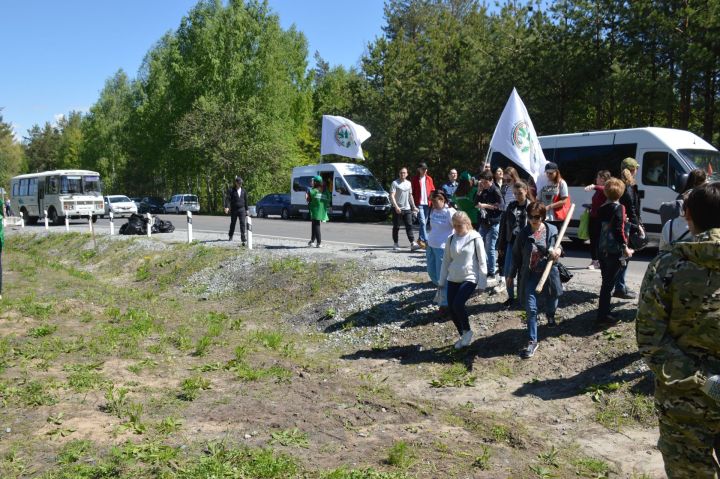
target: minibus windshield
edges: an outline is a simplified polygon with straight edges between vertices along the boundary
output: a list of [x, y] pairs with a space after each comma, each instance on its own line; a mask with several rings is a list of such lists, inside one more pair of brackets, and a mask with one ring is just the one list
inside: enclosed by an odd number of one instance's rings
[[707, 175], [716, 179], [720, 179], [720, 152], [711, 150], [689, 149], [681, 149], [677, 151], [692, 167], [704, 169], [709, 174]]
[[356, 190], [362, 190], [381, 191], [382, 187], [373, 175], [346, 175], [344, 177], [351, 189]]

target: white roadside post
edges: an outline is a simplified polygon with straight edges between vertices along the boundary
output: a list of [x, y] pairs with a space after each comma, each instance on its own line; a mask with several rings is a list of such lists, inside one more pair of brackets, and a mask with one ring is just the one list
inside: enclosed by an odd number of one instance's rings
[[48, 214], [47, 210], [44, 210], [44, 220], [45, 230], [49, 230], [48, 215]]
[[187, 216], [187, 225], [188, 243], [192, 243], [193, 239], [192, 222], [192, 214], [191, 210], [186, 212]]
[[88, 220], [89, 230], [92, 234], [94, 234], [92, 218], [92, 214], [91, 212], [88, 216]]
[[147, 236], [150, 237], [151, 237], [152, 224], [152, 217], [150, 213], [146, 213], [147, 221]]
[[247, 245], [248, 249], [252, 250], [253, 248], [253, 243], [252, 222], [252, 218], [248, 214], [247, 219]]
[[65, 228], [66, 232], [69, 232], [69, 216], [67, 215], [65, 215]]
[[109, 220], [110, 234], [111, 236], [114, 235], [114, 215], [112, 211], [110, 212], [109, 213]]
[[23, 230], [25, 226], [24, 215], [21, 211], [20, 214], [20, 221], [21, 227]]

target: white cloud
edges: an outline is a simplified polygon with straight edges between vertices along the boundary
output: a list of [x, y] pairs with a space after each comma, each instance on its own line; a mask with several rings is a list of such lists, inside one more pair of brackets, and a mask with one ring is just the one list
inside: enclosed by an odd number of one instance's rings
[[23, 128], [19, 125], [11, 122], [10, 125], [11, 131], [12, 129], [14, 139], [18, 142], [21, 142], [23, 138], [21, 133], [19, 132], [23, 130]]
[[62, 120], [66, 117], [65, 116], [63, 113], [59, 113], [54, 115], [53, 116], [55, 125], [59, 124], [61, 120]]

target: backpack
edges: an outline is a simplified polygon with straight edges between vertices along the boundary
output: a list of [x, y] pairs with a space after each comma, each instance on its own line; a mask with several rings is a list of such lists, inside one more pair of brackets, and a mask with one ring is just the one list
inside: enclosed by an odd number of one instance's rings
[[[617, 241], [612, 233], [613, 222], [611, 218], [611, 221], [602, 221], [600, 234], [598, 242], [598, 252], [605, 255], [612, 256], [623, 256], [623, 244]], [[629, 225], [626, 221], [625, 227], [624, 227], [626, 235], [629, 235]], [[616, 211], [618, 206], [623, 208], [623, 217], [625, 214], [624, 206], [617, 204], [615, 210]]]
[[682, 212], [683, 200], [681, 199], [677, 199], [675, 200], [661, 203], [659, 210], [660, 220], [663, 225], [667, 222], [680, 216]]

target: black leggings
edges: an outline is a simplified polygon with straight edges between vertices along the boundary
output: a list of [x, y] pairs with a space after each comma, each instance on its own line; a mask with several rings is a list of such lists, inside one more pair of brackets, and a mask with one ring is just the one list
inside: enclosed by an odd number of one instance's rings
[[601, 221], [597, 218], [590, 217], [589, 224], [589, 232], [591, 259], [594, 260], [598, 260], [598, 244], [601, 231]]
[[239, 223], [239, 227], [241, 235], [241, 239], [244, 243], [246, 240], [246, 208], [240, 208], [236, 210], [231, 208], [231, 221], [229, 233], [229, 238], [232, 239], [235, 229], [236, 221], [240, 222]]
[[393, 221], [392, 238], [394, 243], [398, 243], [399, 239], [399, 235], [400, 223], [402, 221], [405, 227], [407, 236], [411, 244], [414, 242], [414, 237], [412, 223], [412, 210], [402, 210], [400, 214], [393, 210]]
[[321, 244], [321, 233], [320, 220], [311, 220], [311, 242], [313, 242], [317, 241], [317, 245]]

